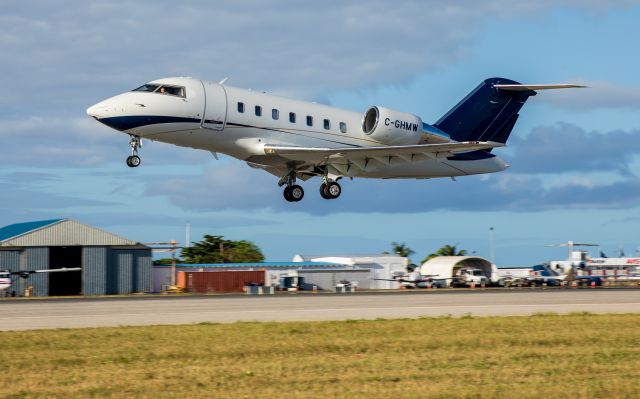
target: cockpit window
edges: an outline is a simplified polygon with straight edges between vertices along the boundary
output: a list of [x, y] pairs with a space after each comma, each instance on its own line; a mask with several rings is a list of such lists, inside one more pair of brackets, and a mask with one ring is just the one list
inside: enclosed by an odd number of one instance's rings
[[152, 92], [159, 88], [159, 85], [147, 84], [145, 84], [133, 90], [134, 91]]
[[150, 84], [146, 84], [140, 87], [133, 90], [134, 91], [149, 92], [153, 92], [161, 94], [178, 96], [181, 97], [186, 97], [186, 92], [184, 87], [177, 86], [163, 85]]

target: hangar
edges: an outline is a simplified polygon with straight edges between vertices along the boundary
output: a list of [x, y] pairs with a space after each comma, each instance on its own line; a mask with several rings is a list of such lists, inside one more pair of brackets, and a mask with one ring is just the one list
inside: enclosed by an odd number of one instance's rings
[[83, 270], [63, 273], [39, 273], [31, 275], [26, 279], [13, 275], [10, 294], [19, 296], [23, 295], [28, 287], [33, 287], [32, 295], [39, 296], [95, 295], [120, 294], [151, 291], [152, 251], [149, 247], [89, 225], [70, 219], [53, 219], [14, 224], [0, 228], [0, 270], [12, 271], [69, 268], [79, 268]]
[[445, 279], [450, 280], [456, 273], [459, 269], [466, 268], [474, 268], [482, 270], [486, 278], [493, 282], [497, 281], [499, 277], [497, 267], [489, 261], [481, 257], [475, 256], [439, 256], [431, 259], [424, 263], [420, 268], [420, 274], [427, 276], [432, 276], [436, 279]]

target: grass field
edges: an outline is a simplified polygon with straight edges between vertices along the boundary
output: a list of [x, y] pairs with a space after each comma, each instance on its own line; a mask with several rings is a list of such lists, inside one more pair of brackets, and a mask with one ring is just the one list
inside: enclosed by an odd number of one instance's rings
[[72, 397], [155, 398], [263, 398], [284, 397], [288, 398], [323, 397], [420, 398], [424, 397], [515, 398], [566, 397], [625, 398], [640, 397], [640, 315], [606, 315], [575, 314], [566, 316], [550, 315], [497, 318], [429, 318], [414, 320], [390, 320], [294, 323], [250, 323], [56, 330], [0, 333], [0, 398], [68, 398]]

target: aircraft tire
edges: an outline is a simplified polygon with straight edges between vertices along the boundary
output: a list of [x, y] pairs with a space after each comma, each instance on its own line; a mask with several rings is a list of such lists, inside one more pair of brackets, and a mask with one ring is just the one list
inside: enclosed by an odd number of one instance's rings
[[341, 193], [341, 188], [340, 184], [337, 183], [332, 181], [327, 184], [326, 192], [330, 197], [330, 199], [335, 199], [339, 197]]
[[133, 155], [128, 157], [126, 162], [129, 167], [137, 167], [140, 165], [141, 161], [140, 157], [136, 155]]
[[304, 191], [302, 187], [299, 185], [294, 185], [289, 188], [289, 195], [292, 200], [292, 201], [297, 202], [303, 199], [304, 195]]
[[327, 184], [323, 183], [320, 186], [320, 194], [323, 199], [332, 199], [327, 190]]
[[293, 200], [291, 196], [290, 187], [288, 186], [284, 188], [283, 195], [286, 201], [291, 202], [293, 202]]

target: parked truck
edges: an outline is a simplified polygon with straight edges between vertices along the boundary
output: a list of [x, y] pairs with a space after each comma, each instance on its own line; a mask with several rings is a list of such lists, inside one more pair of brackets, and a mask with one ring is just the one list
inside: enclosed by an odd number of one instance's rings
[[475, 286], [479, 287], [483, 285], [489, 285], [490, 281], [488, 277], [486, 276], [484, 271], [478, 268], [468, 267], [464, 267], [457, 269], [451, 280], [450, 287], [468, 287]]
[[423, 264], [419, 270], [423, 276], [427, 276], [436, 281], [439, 287], [465, 287], [487, 285], [499, 285], [500, 281], [496, 266], [490, 262], [480, 257], [474, 256], [442, 256], [432, 258]]

